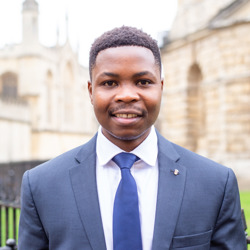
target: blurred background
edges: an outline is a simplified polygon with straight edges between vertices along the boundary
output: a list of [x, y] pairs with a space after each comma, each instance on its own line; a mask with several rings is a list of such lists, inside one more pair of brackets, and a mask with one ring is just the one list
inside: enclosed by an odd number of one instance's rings
[[161, 50], [164, 65], [165, 81], [164, 98], [160, 120], [160, 129], [167, 138], [196, 152], [232, 168], [235, 172], [238, 178], [240, 189], [250, 189], [250, 32], [250, 0], [224, 0], [220, 1], [210, 0], [179, 0], [177, 13], [170, 31], [166, 37]]
[[[158, 41], [161, 51], [164, 68], [164, 90], [161, 111], [156, 127], [168, 139], [191, 150], [232, 168], [236, 173], [241, 191], [250, 190], [250, 0], [170, 0], [107, 1], [47, 0], [11, 0], [0, 2], [0, 183], [0, 201], [19, 205], [21, 177], [24, 171], [37, 165], [87, 141], [94, 135], [98, 127], [87, 92], [88, 70], [88, 53], [93, 40], [105, 31], [121, 25], [129, 25], [142, 29]], [[245, 193], [247, 200], [250, 193]]]
[[156, 0], [120, 1], [110, 0], [106, 1], [96, 0], [92, 1], [64, 0], [45, 0], [41, 1], [29, 0], [10, 0], [8, 1], [0, 1], [0, 127], [0, 200], [9, 201], [19, 204], [21, 178], [24, 171], [37, 165], [87, 141], [96, 133], [98, 126], [89, 99], [87, 88], [87, 82], [89, 78], [88, 69], [88, 55], [91, 45], [95, 39], [104, 32], [118, 26], [127, 25], [135, 26], [149, 33], [162, 44], [176, 14], [177, 8], [177, 1]]

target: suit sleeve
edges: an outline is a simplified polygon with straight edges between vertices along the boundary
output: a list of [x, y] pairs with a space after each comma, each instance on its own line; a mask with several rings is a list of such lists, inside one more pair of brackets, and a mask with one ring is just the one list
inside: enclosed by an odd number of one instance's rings
[[216, 226], [212, 237], [211, 246], [211, 250], [217, 250], [221, 249], [230, 250], [246, 250], [247, 248], [245, 235], [241, 218], [241, 210], [239, 194], [237, 181], [235, 175], [231, 169], [229, 169], [227, 182], [225, 188], [224, 192], [224, 196], [220, 210], [217, 220]]
[[38, 214], [36, 206], [34, 202], [30, 185], [29, 180], [29, 171], [26, 171], [23, 177], [21, 191], [21, 213], [20, 218], [19, 229], [18, 250], [25, 250], [29, 249], [31, 250], [44, 249], [49, 249], [48, 244], [48, 240], [44, 230]]

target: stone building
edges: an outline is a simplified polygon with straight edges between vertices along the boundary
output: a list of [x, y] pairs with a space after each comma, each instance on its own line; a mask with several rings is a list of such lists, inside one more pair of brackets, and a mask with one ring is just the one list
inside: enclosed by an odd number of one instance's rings
[[68, 39], [64, 45], [57, 44], [53, 47], [45, 47], [39, 43], [39, 36], [38, 23], [39, 19], [38, 8], [38, 3], [34, 0], [24, 0], [23, 5], [22, 16], [23, 20], [22, 41], [20, 44], [6, 46], [0, 50], [0, 162], [7, 162], [33, 160], [45, 160], [53, 157], [88, 140], [96, 130], [97, 124], [94, 117], [87, 90], [88, 70], [80, 65], [78, 61], [78, 55], [71, 49]]
[[235, 171], [241, 188], [250, 188], [250, 31], [250, 0], [179, 0], [178, 11], [171, 30], [165, 39], [165, 43], [161, 50], [163, 59], [165, 80], [164, 99], [160, 116], [160, 124], [162, 133], [169, 139], [194, 151], [230, 167]]

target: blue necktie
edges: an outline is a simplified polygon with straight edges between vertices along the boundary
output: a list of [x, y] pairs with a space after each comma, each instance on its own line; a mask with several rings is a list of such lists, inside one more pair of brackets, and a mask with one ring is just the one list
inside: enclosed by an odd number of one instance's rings
[[133, 154], [129, 153], [120, 153], [112, 159], [121, 169], [121, 174], [122, 178], [119, 184], [116, 194], [114, 203], [113, 218], [113, 244], [114, 250], [142, 250], [141, 229], [140, 224], [139, 213], [138, 198], [136, 182], [131, 174], [130, 169], [135, 161], [139, 160], [139, 158]]

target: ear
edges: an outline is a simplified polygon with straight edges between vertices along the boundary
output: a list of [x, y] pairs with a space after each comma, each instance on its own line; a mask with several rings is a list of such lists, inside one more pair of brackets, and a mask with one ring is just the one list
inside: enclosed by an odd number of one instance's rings
[[88, 83], [88, 90], [91, 102], [91, 104], [93, 104], [93, 100], [92, 89], [92, 84], [89, 80]]

